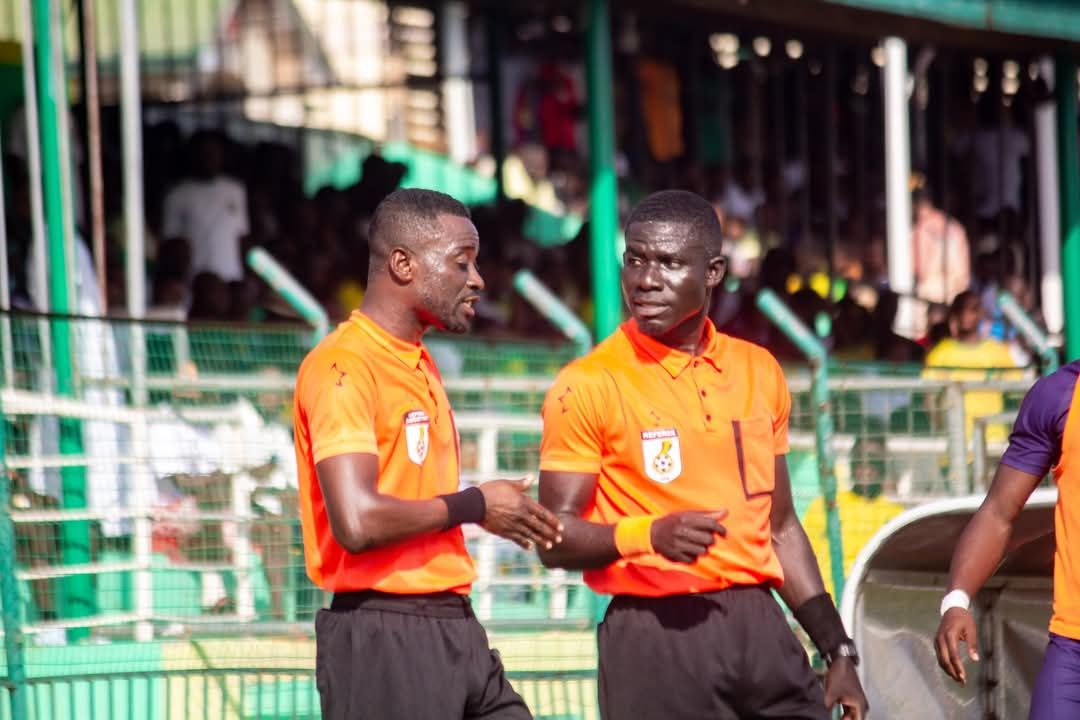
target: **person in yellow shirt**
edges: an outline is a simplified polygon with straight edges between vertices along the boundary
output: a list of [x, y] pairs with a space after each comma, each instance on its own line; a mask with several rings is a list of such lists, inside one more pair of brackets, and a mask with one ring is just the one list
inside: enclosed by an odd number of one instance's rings
[[[965, 291], [956, 296], [950, 307], [947, 320], [950, 334], [931, 349], [927, 355], [923, 377], [930, 379], [944, 379], [966, 381], [979, 381], [1020, 378], [1021, 372], [1002, 372], [1017, 367], [1007, 344], [996, 339], [984, 337], [981, 331], [985, 314], [978, 294], [972, 291]], [[965, 427], [965, 438], [970, 439], [975, 418], [1001, 413], [1005, 409], [1002, 392], [994, 390], [973, 390], [964, 393]], [[1004, 442], [1008, 437], [1007, 425], [997, 423], [987, 425], [986, 438], [988, 442]]]
[[[837, 492], [837, 506], [840, 518], [844, 572], [846, 578], [852, 565], [859, 552], [884, 524], [904, 510], [904, 506], [889, 498], [895, 494], [895, 484], [887, 471], [885, 439], [880, 432], [864, 435], [856, 441], [851, 453], [850, 489]], [[819, 564], [827, 591], [836, 599], [833, 585], [829, 542], [826, 530], [826, 510], [823, 496], [818, 495], [807, 508], [801, 520]]]

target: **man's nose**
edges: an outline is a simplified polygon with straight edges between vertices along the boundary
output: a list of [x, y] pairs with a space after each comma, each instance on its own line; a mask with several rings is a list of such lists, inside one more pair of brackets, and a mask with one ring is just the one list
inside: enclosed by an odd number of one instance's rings
[[483, 290], [485, 286], [485, 283], [476, 265], [472, 263], [470, 270], [467, 286], [472, 289], [479, 291]]
[[638, 285], [643, 289], [655, 289], [661, 287], [660, 275], [659, 270], [655, 264], [649, 263], [644, 266], [639, 274]]

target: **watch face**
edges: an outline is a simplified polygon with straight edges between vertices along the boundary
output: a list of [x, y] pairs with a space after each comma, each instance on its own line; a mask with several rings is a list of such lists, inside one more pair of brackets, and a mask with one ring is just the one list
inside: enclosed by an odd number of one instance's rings
[[827, 664], [831, 664], [837, 657], [849, 657], [857, 665], [859, 661], [859, 657], [857, 649], [853, 642], [849, 641], [841, 644], [834, 650], [826, 660]]

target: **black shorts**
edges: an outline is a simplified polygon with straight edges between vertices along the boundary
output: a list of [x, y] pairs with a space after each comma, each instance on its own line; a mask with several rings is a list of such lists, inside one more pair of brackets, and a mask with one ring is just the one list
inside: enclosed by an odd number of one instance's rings
[[829, 720], [821, 685], [810, 666], [806, 652], [789, 627], [782, 611], [765, 586], [733, 588], [709, 593], [652, 598], [629, 596], [614, 597], [598, 630], [599, 662], [599, 697], [601, 716], [606, 720], [677, 720], [681, 719], [746, 720], [760, 718], [783, 718], [789, 720]]
[[489, 648], [486, 633], [473, 614], [468, 598], [451, 592], [428, 595], [393, 595], [371, 591], [335, 595], [330, 610], [319, 610], [315, 622], [317, 650], [316, 677], [324, 720], [429, 720], [459, 720], [465, 718], [531, 719], [531, 714], [521, 697], [508, 684], [498, 652]]

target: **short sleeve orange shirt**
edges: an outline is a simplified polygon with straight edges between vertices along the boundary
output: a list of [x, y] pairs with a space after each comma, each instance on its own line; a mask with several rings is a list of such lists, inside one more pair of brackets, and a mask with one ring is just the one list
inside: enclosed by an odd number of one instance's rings
[[772, 546], [770, 527], [771, 495], [775, 485], [775, 456], [788, 453], [789, 392], [779, 364], [764, 348], [718, 333], [710, 322], [706, 326], [706, 349], [695, 357], [666, 346], [640, 332], [632, 319], [586, 356], [562, 370], [544, 401], [540, 470], [597, 474], [596, 492], [583, 517], [595, 523], [612, 524], [627, 516], [660, 515], [682, 510], [729, 510], [724, 523], [728, 530], [694, 565], [674, 564], [657, 554], [619, 560], [605, 568], [583, 573], [588, 586], [601, 593], [653, 596], [706, 592], [737, 585], [783, 584], [783, 573]]
[[307, 571], [314, 584], [329, 591], [375, 590], [403, 594], [419, 594], [450, 590], [466, 594], [475, 576], [475, 567], [466, 550], [461, 527], [425, 534], [359, 554], [348, 553], [333, 537], [315, 464], [330, 457], [351, 453], [371, 453], [379, 457], [378, 491], [404, 500], [422, 500], [459, 490], [459, 445], [453, 415], [434, 362], [423, 345], [409, 343], [394, 337], [357, 310], [307, 355], [299, 370], [295, 395], [294, 434], [299, 480], [299, 500]]
[[1080, 381], [1075, 387], [1066, 419], [1061, 444], [1061, 456], [1053, 472], [1059, 495], [1055, 510], [1055, 529], [1056, 535], [1054, 569], [1054, 588], [1053, 611], [1049, 627], [1050, 632], [1073, 639], [1080, 639], [1080, 554], [1077, 550], [1074, 539], [1080, 526], [1080, 499], [1078, 495], [1080, 472]]

